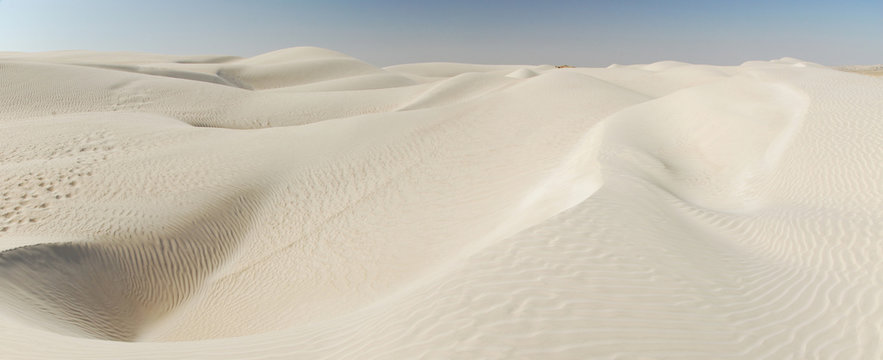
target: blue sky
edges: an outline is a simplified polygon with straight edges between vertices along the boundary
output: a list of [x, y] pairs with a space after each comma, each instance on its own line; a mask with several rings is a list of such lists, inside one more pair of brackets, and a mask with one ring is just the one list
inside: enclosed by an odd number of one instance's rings
[[249, 56], [286, 47], [309, 45], [337, 50], [380, 66], [429, 60], [484, 63], [557, 64], [599, 66], [672, 60], [716, 64], [736, 64], [748, 60], [763, 60], [789, 56], [830, 65], [883, 63], [883, 0], [804, 1], [740, 0], [725, 1], [649, 0], [465, 1], [461, 0], [297, 1], [266, 0], [236, 1], [180, 0], [176, 1], [74, 0], [0, 0], [0, 51], [36, 51], [74, 49], [142, 51], [175, 54], [215, 54]]

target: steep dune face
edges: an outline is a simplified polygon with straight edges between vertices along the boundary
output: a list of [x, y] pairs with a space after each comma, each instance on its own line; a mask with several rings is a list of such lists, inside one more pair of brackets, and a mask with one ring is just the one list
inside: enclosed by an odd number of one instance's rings
[[609, 134], [614, 140], [616, 161], [610, 161], [611, 166], [628, 167], [649, 181], [683, 199], [703, 207], [720, 211], [745, 211], [761, 206], [763, 201], [762, 184], [769, 172], [777, 166], [783, 152], [804, 120], [808, 100], [804, 94], [784, 85], [740, 78], [733, 78], [681, 90], [620, 112], [610, 118]]
[[442, 358], [877, 358], [883, 314], [879, 310], [883, 224], [883, 167], [882, 83], [790, 59], [719, 68], [671, 62], [600, 69], [426, 63], [377, 68], [334, 51], [295, 47], [247, 59], [99, 53], [0, 54], [0, 358], [50, 358]]

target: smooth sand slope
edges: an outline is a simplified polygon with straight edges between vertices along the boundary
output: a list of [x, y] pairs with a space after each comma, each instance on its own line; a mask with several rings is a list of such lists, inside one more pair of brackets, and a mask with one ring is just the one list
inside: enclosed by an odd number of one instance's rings
[[378, 68], [337, 52], [316, 48], [290, 48], [250, 58], [71, 51], [33, 54], [0, 53], [0, 359], [807, 359], [883, 359], [883, 81], [788, 58], [724, 68], [672, 62], [602, 68], [571, 68], [425, 63]]

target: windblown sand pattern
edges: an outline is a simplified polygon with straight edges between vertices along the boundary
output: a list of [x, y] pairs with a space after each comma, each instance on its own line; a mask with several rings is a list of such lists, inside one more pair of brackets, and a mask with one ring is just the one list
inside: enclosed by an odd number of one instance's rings
[[0, 53], [0, 359], [638, 359], [883, 359], [883, 81], [788, 58], [724, 68], [672, 62], [602, 68], [424, 63], [378, 68], [342, 54], [318, 48], [291, 48], [250, 58], [71, 51], [33, 54]]

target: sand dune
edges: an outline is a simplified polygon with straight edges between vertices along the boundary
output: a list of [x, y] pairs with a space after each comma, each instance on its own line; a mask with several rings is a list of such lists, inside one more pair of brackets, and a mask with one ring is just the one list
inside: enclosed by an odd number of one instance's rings
[[337, 52], [316, 48], [291, 48], [249, 58], [88, 52], [0, 53], [0, 358], [5, 359], [477, 359], [635, 359], [863, 359], [882, 358], [883, 228], [883, 82], [791, 58], [721, 67], [670, 62], [602, 68], [424, 63], [379, 68]]

